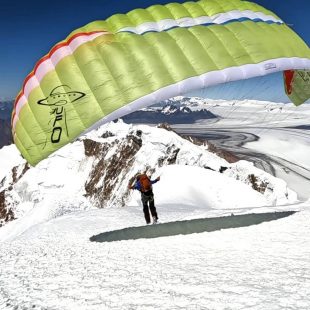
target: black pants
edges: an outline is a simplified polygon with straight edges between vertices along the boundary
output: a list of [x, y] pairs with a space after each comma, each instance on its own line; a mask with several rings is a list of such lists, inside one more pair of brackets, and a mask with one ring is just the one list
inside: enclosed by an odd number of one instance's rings
[[152, 217], [156, 219], [157, 220], [158, 218], [156, 210], [154, 203], [154, 196], [152, 191], [148, 191], [150, 192], [144, 192], [146, 193], [141, 192], [141, 198], [143, 206], [143, 210], [146, 222], [148, 225], [150, 222], [150, 215], [149, 210], [150, 210]]

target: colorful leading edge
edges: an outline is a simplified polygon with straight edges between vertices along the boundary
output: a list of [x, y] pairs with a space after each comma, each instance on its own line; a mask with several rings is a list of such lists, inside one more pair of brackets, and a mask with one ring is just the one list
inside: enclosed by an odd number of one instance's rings
[[17, 97], [12, 117], [12, 132], [16, 146], [31, 165], [35, 165], [59, 148], [72, 141], [82, 134], [104, 123], [156, 102], [194, 90], [221, 83], [265, 75], [279, 71], [291, 70], [285, 83], [287, 92], [291, 99], [299, 104], [309, 97], [309, 84], [302, 83], [303, 77], [309, 77], [310, 61], [309, 48], [287, 25], [271, 12], [254, 3], [237, 0], [203, 0], [197, 2], [173, 3], [165, 5], [155, 5], [145, 9], [137, 9], [125, 14], [116, 14], [104, 21], [95, 21], [71, 33], [67, 39], [53, 47], [51, 51], [39, 61], [32, 72], [27, 76], [22, 89]]

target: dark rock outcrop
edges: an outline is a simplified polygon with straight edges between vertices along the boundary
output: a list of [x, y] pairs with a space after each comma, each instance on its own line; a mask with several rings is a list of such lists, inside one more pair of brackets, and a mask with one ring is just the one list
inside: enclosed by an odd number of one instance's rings
[[[85, 155], [95, 157], [90, 176], [89, 177], [85, 184], [86, 196], [90, 198], [98, 207], [104, 207], [107, 201], [111, 201], [113, 191], [118, 189], [118, 188], [134, 162], [134, 155], [138, 152], [142, 145], [142, 141], [138, 133], [132, 133], [122, 140], [115, 140], [111, 142], [98, 142], [88, 139], [83, 140], [84, 143]], [[113, 148], [117, 148], [117, 152], [113, 152], [112, 156], [107, 158], [108, 152]], [[121, 198], [120, 204], [124, 205], [127, 197], [126, 195]]]
[[7, 207], [5, 198], [6, 192], [5, 190], [4, 190], [0, 192], [0, 227], [4, 225], [5, 223], [15, 219], [14, 213], [12, 209], [8, 207]]
[[221, 149], [217, 147], [213, 144], [208, 141], [207, 140], [208, 150], [213, 153], [214, 153], [220, 157], [224, 159], [228, 162], [230, 163], [234, 163], [240, 160], [240, 158], [234, 154], [226, 150]]
[[264, 194], [265, 191], [268, 185], [268, 183], [262, 181], [257, 178], [254, 174], [250, 174], [249, 176], [248, 174], [248, 180], [251, 185], [253, 189], [263, 194]]
[[9, 175], [2, 180], [1, 179], [0, 186], [1, 189], [0, 194], [0, 227], [4, 225], [6, 222], [11, 221], [15, 219], [14, 209], [15, 205], [13, 205], [8, 201], [7, 197], [9, 197], [11, 192], [12, 190], [13, 192], [13, 187], [30, 168], [29, 164], [27, 163], [26, 163], [22, 166], [16, 166], [12, 168], [10, 175]]

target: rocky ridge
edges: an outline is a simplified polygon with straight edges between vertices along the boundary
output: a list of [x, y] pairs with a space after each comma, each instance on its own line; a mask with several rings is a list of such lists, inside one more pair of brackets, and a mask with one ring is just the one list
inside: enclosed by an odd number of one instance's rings
[[296, 200], [296, 194], [287, 188], [286, 183], [254, 167], [250, 162], [240, 161], [234, 156], [225, 155], [226, 159], [220, 157], [221, 153], [203, 141], [189, 138], [185, 139], [176, 134], [166, 125], [162, 125], [157, 128], [141, 125], [128, 125], [121, 121], [107, 124], [68, 145], [41, 162], [35, 167], [30, 167], [22, 158], [19, 165], [12, 167], [11, 171], [0, 181], [0, 225], [20, 217], [27, 212], [35, 208], [43, 210], [45, 204], [55, 204], [55, 215], [64, 214], [71, 211], [95, 207], [125, 207], [129, 197], [128, 185], [132, 180], [137, 172], [146, 172], [150, 175], [156, 175], [160, 168], [169, 165], [181, 165], [194, 166], [224, 174], [248, 185], [265, 196], [271, 205]]

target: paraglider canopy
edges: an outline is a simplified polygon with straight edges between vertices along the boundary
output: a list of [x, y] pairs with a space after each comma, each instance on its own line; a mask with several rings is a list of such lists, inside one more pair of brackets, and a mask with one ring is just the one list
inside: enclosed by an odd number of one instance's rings
[[47, 156], [84, 133], [104, 123], [120, 117], [138, 109], [189, 91], [223, 83], [267, 75], [275, 72], [284, 71], [286, 92], [293, 102], [300, 104], [309, 98], [309, 84], [310, 54], [308, 46], [275, 14], [254, 3], [238, 0], [202, 0], [197, 2], [173, 3], [165, 5], [154, 5], [146, 9], [137, 9], [125, 14], [116, 14], [106, 20], [93, 22], [72, 32], [65, 40], [55, 45], [48, 54], [38, 61], [34, 69], [26, 78], [21, 91], [16, 99], [12, 119], [12, 133], [16, 145], [30, 164], [35, 165]]
[[287, 95], [295, 105], [299, 105], [303, 103], [309, 99], [310, 97], [310, 71], [308, 70], [286, 70], [283, 74], [284, 78], [285, 90]]

